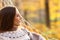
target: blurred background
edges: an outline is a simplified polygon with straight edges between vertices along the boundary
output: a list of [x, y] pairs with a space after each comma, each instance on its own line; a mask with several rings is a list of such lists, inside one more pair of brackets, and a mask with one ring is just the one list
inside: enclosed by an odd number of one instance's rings
[[[60, 0], [12, 0], [14, 4], [18, 9], [22, 16], [33, 26], [28, 28], [31, 32], [36, 32], [42, 35], [48, 40], [60, 40]], [[0, 1], [0, 9], [3, 7], [2, 4], [1, 0]], [[31, 30], [32, 27], [35, 28]], [[27, 25], [27, 24], [26, 23], [26, 25]], [[29, 28], [30, 28], [31, 29], [29, 29]]]

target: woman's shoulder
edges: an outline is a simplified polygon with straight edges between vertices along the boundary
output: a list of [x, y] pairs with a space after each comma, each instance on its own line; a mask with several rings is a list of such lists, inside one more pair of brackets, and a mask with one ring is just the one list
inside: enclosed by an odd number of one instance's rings
[[2, 33], [0, 33], [0, 39], [7, 39], [5, 38], [10, 39], [19, 39], [17, 38], [23, 39], [23, 37], [27, 36], [26, 39], [27, 37], [28, 39], [28, 35], [26, 35], [27, 32], [26, 31], [23, 27], [22, 29], [14, 31]]
[[31, 40], [46, 40], [42, 35], [34, 32], [31, 32], [24, 28], [22, 28], [23, 31], [27, 33]]
[[38, 34], [33, 32], [32, 35], [34, 37], [31, 37], [35, 40], [47, 40], [40, 34]]
[[[0, 39], [6, 39], [6, 38], [8, 39], [8, 38], [15, 39], [15, 38], [17, 39], [17, 38], [20, 38], [21, 39], [22, 38], [23, 39], [23, 36], [24, 38], [28, 38], [29, 39], [30, 38], [31, 40], [47, 40], [41, 34], [38, 34], [33, 32], [33, 33], [29, 31], [26, 29], [25, 28], [21, 28], [22, 29], [16, 30], [17, 31], [5, 32], [5, 33], [0, 33]], [[28, 37], [30, 37], [28, 38]], [[26, 35], [27, 34], [27, 35]]]

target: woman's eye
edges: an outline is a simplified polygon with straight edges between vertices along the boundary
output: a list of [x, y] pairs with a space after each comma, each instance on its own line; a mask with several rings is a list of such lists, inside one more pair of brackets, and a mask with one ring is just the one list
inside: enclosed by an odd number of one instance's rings
[[19, 17], [19, 15], [16, 16]]

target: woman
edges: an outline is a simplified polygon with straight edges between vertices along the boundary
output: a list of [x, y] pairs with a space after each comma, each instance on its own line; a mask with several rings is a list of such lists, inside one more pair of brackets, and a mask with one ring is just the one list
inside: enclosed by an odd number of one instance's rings
[[[20, 18], [20, 14], [19, 13], [18, 14], [15, 7], [6, 7], [0, 10], [0, 40], [45, 40], [45, 38], [42, 37], [42, 36], [35, 33], [32, 33], [25, 29], [25, 28], [23, 28], [20, 26], [21, 21], [20, 21], [22, 19]], [[20, 28], [18, 29], [18, 28]], [[20, 26], [20, 27], [19, 27]]]

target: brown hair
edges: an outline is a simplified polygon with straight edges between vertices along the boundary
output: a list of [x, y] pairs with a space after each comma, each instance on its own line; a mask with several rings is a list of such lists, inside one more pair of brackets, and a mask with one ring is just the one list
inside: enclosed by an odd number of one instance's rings
[[11, 31], [13, 27], [15, 14], [16, 14], [16, 10], [15, 7], [6, 7], [0, 10], [0, 30], [5, 31]]

